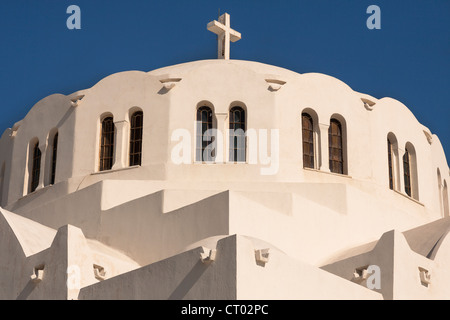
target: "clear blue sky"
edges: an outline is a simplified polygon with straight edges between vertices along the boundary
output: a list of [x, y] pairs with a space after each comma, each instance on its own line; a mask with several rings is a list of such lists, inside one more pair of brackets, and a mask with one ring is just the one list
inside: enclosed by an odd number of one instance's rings
[[[415, 114], [419, 121], [439, 136], [450, 159], [450, 0], [370, 0], [291, 0], [183, 0], [160, 1], [148, 0], [38, 0], [9, 0], [0, 2], [0, 128], [1, 132], [23, 118], [33, 105], [46, 96], [55, 93], [67, 94], [90, 87], [106, 76], [120, 71], [133, 70], [148, 71], [177, 63], [216, 58], [216, 36], [206, 29], [206, 24], [218, 17], [218, 11], [231, 13], [231, 26], [243, 34], [243, 40], [232, 44], [231, 58], [256, 61], [286, 68], [300, 73], [317, 72], [335, 76], [357, 91], [369, 94], [377, 98], [390, 97], [400, 100]], [[370, 30], [366, 27], [367, 7], [373, 4], [381, 8], [381, 30]], [[67, 30], [67, 7], [73, 4], [81, 8], [81, 30]]]

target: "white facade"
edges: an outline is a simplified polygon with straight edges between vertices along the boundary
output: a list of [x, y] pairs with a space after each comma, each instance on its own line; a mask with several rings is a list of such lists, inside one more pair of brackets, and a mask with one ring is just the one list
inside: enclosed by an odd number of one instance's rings
[[[449, 168], [439, 138], [419, 122], [405, 105], [391, 98], [379, 99], [354, 91], [344, 83], [332, 77], [317, 73], [300, 74], [281, 68], [255, 62], [222, 59], [197, 61], [146, 72], [132, 71], [111, 75], [90, 88], [68, 96], [56, 94], [39, 101], [22, 120], [3, 133], [0, 142], [1, 212], [0, 221], [0, 286], [0, 299], [261, 299], [450, 299], [446, 270], [450, 263], [447, 234], [449, 219]], [[204, 105], [212, 111], [211, 127], [219, 132], [216, 162], [204, 163], [197, 156], [197, 112]], [[246, 145], [244, 162], [230, 161], [230, 109], [240, 107], [245, 113]], [[140, 165], [130, 165], [131, 117], [137, 110], [143, 113], [142, 158]], [[102, 121], [111, 116], [115, 127], [111, 169], [100, 170]], [[342, 174], [330, 172], [330, 124], [334, 118], [340, 122]], [[302, 116], [306, 112], [312, 120], [312, 168], [305, 168]], [[381, 269], [381, 287], [370, 290], [357, 274], [374, 265]], [[41, 154], [38, 169], [33, 164], [37, 143]], [[56, 164], [53, 168], [53, 142], [57, 132]], [[391, 189], [389, 169], [388, 138], [391, 144]], [[29, 279], [41, 269], [42, 281]], [[409, 155], [406, 168], [404, 164], [406, 149]]]

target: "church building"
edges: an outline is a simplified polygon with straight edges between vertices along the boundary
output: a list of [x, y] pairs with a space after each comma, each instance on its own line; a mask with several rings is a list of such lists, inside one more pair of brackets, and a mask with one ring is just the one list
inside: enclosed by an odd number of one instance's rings
[[218, 59], [197, 61], [170, 66], [148, 72], [132, 71], [110, 75], [90, 88], [69, 95], [53, 94], [37, 102], [23, 119], [4, 131], [0, 140], [0, 299], [62, 299], [66, 300], [151, 299], [235, 300], [278, 299], [450, 299], [450, 229], [449, 198], [450, 170], [439, 138], [417, 120], [407, 106], [392, 98], [379, 99], [356, 91], [334, 77], [317, 73], [299, 73], [263, 63], [230, 59], [230, 42], [241, 40], [241, 34], [231, 28], [229, 14], [207, 24], [207, 29], [218, 36]]

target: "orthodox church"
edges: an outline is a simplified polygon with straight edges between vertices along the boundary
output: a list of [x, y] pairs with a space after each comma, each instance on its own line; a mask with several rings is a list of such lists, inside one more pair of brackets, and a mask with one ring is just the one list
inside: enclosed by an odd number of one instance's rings
[[105, 78], [91, 88], [68, 95], [56, 94], [46, 97], [34, 105], [25, 118], [4, 131], [0, 143], [0, 299], [176, 299], [251, 299], [450, 299], [450, 266], [449, 167], [439, 138], [419, 122], [404, 104], [391, 98], [378, 99], [356, 91], [334, 77], [316, 73], [301, 74], [278, 67], [251, 61], [230, 60], [230, 42], [241, 40], [241, 34], [231, 28], [229, 14], [207, 24], [207, 29], [218, 36], [218, 59], [190, 62], [147, 72], [134, 71], [117, 73]]

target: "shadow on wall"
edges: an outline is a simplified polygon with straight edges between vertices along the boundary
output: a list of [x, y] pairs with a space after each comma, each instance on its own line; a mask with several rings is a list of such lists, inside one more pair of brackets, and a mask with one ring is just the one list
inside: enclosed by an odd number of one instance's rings
[[31, 280], [29, 280], [27, 284], [20, 294], [18, 295], [17, 300], [27, 300], [27, 299], [31, 294], [36, 287], [36, 283], [35, 283]]
[[167, 300], [182, 300], [191, 289], [198, 281], [206, 270], [209, 267], [203, 263], [199, 260], [194, 266], [191, 270], [180, 283]]

